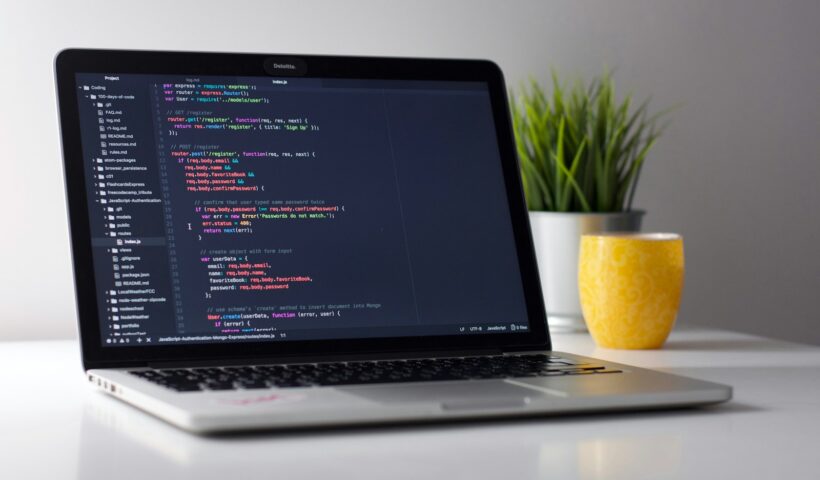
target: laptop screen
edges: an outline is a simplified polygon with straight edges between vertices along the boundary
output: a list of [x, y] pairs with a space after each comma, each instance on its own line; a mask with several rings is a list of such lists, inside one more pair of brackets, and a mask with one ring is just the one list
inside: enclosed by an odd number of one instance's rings
[[470, 82], [123, 74], [77, 73], [76, 77], [102, 346], [127, 346], [483, 334], [528, 331], [527, 313], [487, 84]]

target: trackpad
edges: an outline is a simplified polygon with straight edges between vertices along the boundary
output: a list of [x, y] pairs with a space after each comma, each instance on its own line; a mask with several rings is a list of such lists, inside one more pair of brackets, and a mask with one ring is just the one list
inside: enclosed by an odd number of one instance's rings
[[433, 383], [395, 384], [372, 386], [355, 386], [338, 388], [348, 393], [382, 403], [390, 404], [401, 403], [436, 403], [441, 404], [443, 408], [450, 410], [477, 408], [502, 408], [523, 407], [532, 400], [543, 395], [539, 392], [512, 385], [500, 380], [487, 380], [485, 381], [476, 381]]

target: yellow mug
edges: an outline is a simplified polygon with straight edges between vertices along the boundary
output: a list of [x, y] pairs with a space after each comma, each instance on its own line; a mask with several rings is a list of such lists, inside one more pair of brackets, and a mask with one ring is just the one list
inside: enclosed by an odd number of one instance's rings
[[582, 235], [579, 258], [579, 292], [584, 318], [591, 334], [597, 345], [608, 348], [635, 349], [660, 348], [666, 340], [676, 320], [684, 281], [684, 262], [683, 241], [681, 235], [664, 233], [601, 233]]

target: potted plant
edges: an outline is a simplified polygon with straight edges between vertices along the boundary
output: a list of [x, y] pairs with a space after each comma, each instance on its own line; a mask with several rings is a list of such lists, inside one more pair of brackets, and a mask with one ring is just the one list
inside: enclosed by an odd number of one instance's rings
[[517, 98], [512, 94], [512, 115], [522, 178], [550, 326], [554, 330], [586, 330], [578, 295], [577, 276], [579, 242], [581, 234], [599, 231], [639, 231], [644, 210], [633, 210], [632, 205], [637, 183], [647, 155], [662, 130], [656, 124], [662, 113], [648, 116], [646, 100], [634, 109], [629, 95], [621, 101], [616, 100], [614, 82], [607, 72], [586, 86], [577, 81], [566, 90], [553, 72], [552, 79], [552, 93], [548, 96], [536, 81], [532, 81], [529, 88], [522, 88]]

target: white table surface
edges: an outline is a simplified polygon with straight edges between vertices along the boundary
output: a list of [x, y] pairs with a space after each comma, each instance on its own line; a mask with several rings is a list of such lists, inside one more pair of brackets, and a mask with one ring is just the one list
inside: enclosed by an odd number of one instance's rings
[[619, 351], [596, 348], [586, 334], [554, 336], [557, 349], [734, 385], [735, 397], [731, 403], [704, 409], [498, 421], [480, 423], [368, 428], [281, 434], [272, 433], [212, 438], [192, 436], [91, 389], [84, 381], [76, 341], [0, 342], [0, 478], [11, 480], [34, 478], [53, 479], [254, 479], [454, 479], [635, 479], [639, 478], [728, 479], [772, 478], [783, 479], [820, 479], [820, 348], [716, 330], [676, 329], [664, 349], [655, 351]]

